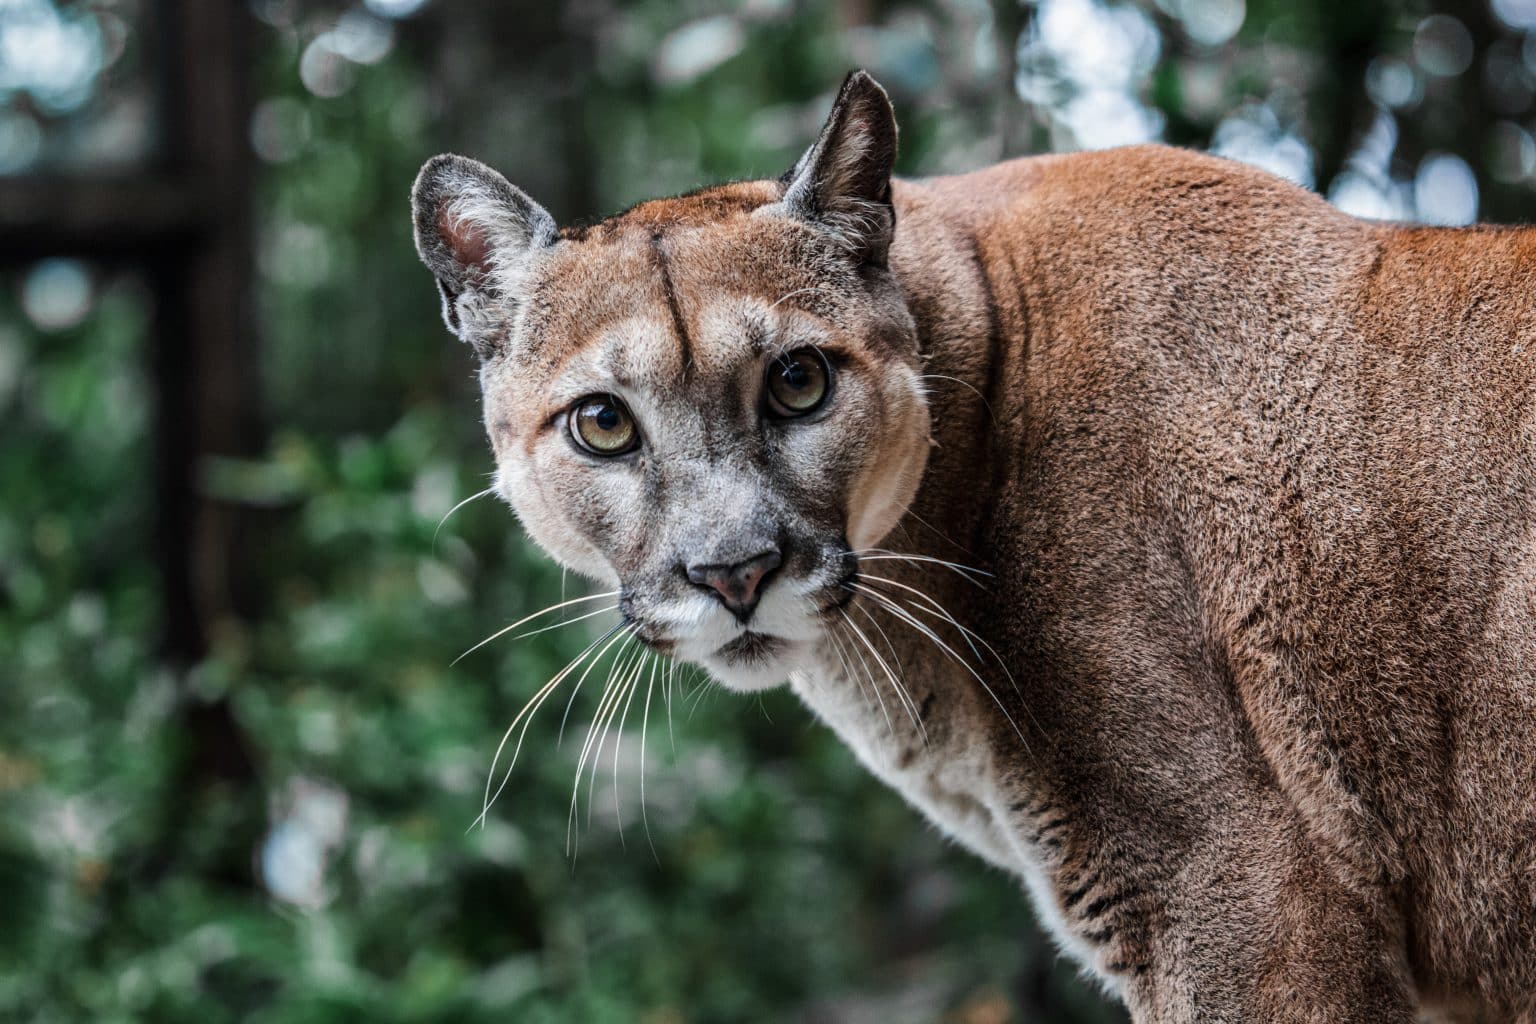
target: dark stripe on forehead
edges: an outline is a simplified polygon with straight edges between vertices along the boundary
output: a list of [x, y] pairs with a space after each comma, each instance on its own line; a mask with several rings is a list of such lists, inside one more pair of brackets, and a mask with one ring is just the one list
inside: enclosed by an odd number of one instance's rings
[[682, 375], [685, 380], [689, 376], [693, 362], [691, 344], [672, 280], [669, 273], [667, 257], [663, 243], [662, 231], [658, 228], [652, 231], [650, 242], [650, 249], [654, 263], [661, 277], [664, 293], [681, 350], [682, 360]]

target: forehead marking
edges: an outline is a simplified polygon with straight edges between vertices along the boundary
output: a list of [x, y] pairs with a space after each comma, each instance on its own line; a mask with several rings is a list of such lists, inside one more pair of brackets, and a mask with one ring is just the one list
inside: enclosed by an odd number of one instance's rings
[[661, 278], [664, 294], [681, 350], [682, 375], [685, 381], [690, 374], [693, 363], [691, 343], [677, 297], [675, 287], [669, 272], [667, 254], [664, 246], [662, 229], [658, 227], [653, 229], [650, 238], [650, 251], [653, 262]]

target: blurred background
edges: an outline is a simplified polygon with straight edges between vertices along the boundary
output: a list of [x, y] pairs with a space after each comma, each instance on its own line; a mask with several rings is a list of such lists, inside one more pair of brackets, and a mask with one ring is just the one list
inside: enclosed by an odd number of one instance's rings
[[1054, 959], [1014, 883], [944, 843], [783, 693], [743, 700], [682, 680], [667, 728], [652, 714], [641, 801], [639, 722], [630, 717], [579, 803], [576, 852], [568, 847], [572, 778], [595, 690], [577, 700], [563, 744], [558, 701], [536, 720], [504, 796], [475, 828], [495, 744], [524, 701], [592, 637], [591, 621], [454, 657], [513, 619], [580, 591], [534, 552], [505, 509], [480, 493], [493, 466], [479, 426], [472, 356], [440, 327], [435, 294], [408, 238], [407, 188], [424, 158], [449, 148], [493, 163], [564, 221], [595, 219], [639, 199], [726, 178], [777, 175], [813, 136], [845, 71], [866, 66], [890, 89], [902, 122], [902, 173], [964, 170], [1004, 157], [1162, 139], [1269, 167], [1361, 215], [1452, 224], [1528, 218], [1536, 172], [1536, 0], [1383, 3], [1364, 0], [751, 0], [735, 7], [674, 0], [363, 0], [0, 0], [0, 1007], [0, 1021], [393, 1022], [1103, 1022], [1124, 1019]]

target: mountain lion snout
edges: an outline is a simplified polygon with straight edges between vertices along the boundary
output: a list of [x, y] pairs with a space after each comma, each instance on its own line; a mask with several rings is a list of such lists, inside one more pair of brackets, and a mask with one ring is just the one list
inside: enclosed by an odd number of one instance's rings
[[750, 619], [766, 580], [781, 564], [782, 558], [778, 547], [772, 547], [742, 561], [731, 564], [689, 564], [685, 570], [690, 583], [714, 591], [719, 599], [743, 625]]

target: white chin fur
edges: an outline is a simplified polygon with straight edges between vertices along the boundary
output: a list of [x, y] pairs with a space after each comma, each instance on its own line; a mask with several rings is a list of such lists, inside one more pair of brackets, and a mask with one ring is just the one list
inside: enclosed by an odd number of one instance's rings
[[[676, 655], [705, 669], [726, 688], [743, 693], [762, 691], [784, 684], [819, 636], [822, 627], [805, 596], [806, 584], [784, 584], [768, 590], [748, 625], [744, 627], [715, 600], [701, 596], [674, 607], [673, 614], [659, 617], [662, 622], [689, 625], [680, 632]], [[757, 659], [727, 659], [718, 652], [748, 631], [774, 638], [777, 649]]]
[[775, 688], [787, 682], [794, 665], [793, 660], [782, 655], [762, 662], [732, 665], [713, 657], [703, 659], [700, 663], [722, 687], [738, 693], [748, 693], [759, 692]]

